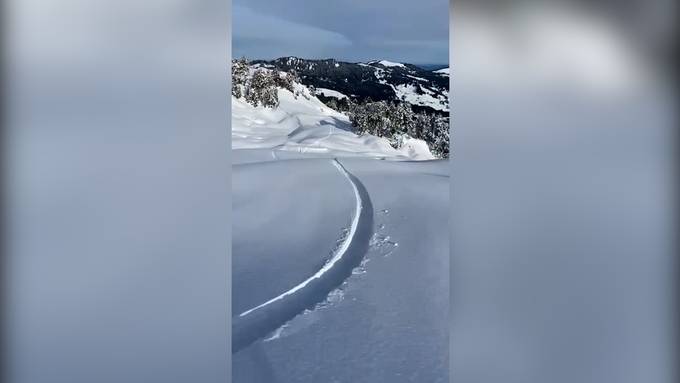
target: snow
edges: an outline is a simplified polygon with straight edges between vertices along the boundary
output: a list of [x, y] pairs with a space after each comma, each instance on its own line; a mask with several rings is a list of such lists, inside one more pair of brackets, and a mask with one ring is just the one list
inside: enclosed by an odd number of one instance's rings
[[362, 199], [356, 184], [351, 179], [349, 174], [343, 166], [335, 158], [333, 164], [351, 185], [354, 192], [356, 202], [356, 206], [348, 236], [344, 238], [340, 247], [326, 264], [313, 275], [298, 285], [268, 301], [259, 305], [240, 314], [239, 317], [244, 317], [253, 312], [292, 295], [308, 286], [314, 279], [320, 279], [341, 260], [349, 248], [355, 236], [359, 223], [360, 214], [363, 208], [364, 201]]
[[334, 90], [323, 88], [317, 88], [316, 90], [316, 94], [318, 94], [322, 95], [326, 97], [331, 97], [339, 99], [346, 99], [349, 97], [339, 92]]
[[447, 95], [438, 95], [434, 92], [424, 87], [422, 88], [426, 94], [418, 94], [414, 85], [410, 84], [401, 84], [396, 86], [391, 85], [399, 99], [403, 99], [407, 102], [416, 105], [427, 106], [437, 110], [448, 111], [449, 109]]
[[379, 83], [383, 84], [387, 84], [387, 82], [385, 79], [385, 71], [384, 69], [375, 67], [374, 74]]
[[429, 152], [429, 148], [427, 147], [427, 143], [422, 140], [411, 138], [409, 137], [404, 140], [402, 148], [403, 151], [406, 151], [407, 154], [413, 158], [419, 158], [423, 155], [421, 154]]
[[429, 160], [434, 158], [425, 145], [418, 145], [407, 148], [393, 149], [387, 139], [369, 135], [359, 136], [352, 132], [352, 127], [348, 117], [326, 106], [304, 86], [296, 84], [296, 91], [302, 94], [297, 97], [288, 90], [279, 89], [278, 93], [280, 104], [278, 108], [255, 107], [240, 99], [232, 99], [232, 149], [267, 149], [272, 153], [289, 152], [320, 156], [326, 158], [363, 156], [361, 157], [418, 160]]
[[448, 68], [438, 69], [440, 70], [435, 70], [434, 73], [438, 73], [442, 75], [449, 76], [450, 70], [450, 68], [446, 67]]
[[[449, 284], [448, 204], [449, 184], [447, 161], [408, 162], [353, 158], [339, 159], [345, 174], [332, 159], [304, 158], [293, 160], [264, 160], [260, 162], [235, 163], [233, 175], [233, 302], [232, 339], [241, 337], [252, 316], [271, 331], [232, 354], [232, 378], [235, 383], [284, 382], [448, 382], [448, 315]], [[339, 284], [323, 286], [328, 293], [319, 293], [320, 282], [310, 290], [311, 282], [295, 294], [316, 298], [317, 302], [293, 313], [291, 319], [283, 320], [277, 315], [269, 316], [271, 305], [282, 303], [284, 298], [242, 318], [238, 314], [280, 295], [321, 270], [338, 275], [339, 258], [330, 268], [325, 256], [336, 247], [337, 239], [343, 249], [348, 244], [366, 249], [353, 263], [341, 266], [345, 277]], [[355, 225], [358, 204], [371, 211], [372, 222]]]
[[424, 78], [410, 75], [407, 75], [407, 77], [415, 79], [415, 80], [427, 82], [428, 80]]
[[[233, 151], [232, 211], [235, 224], [232, 229], [232, 238], [237, 239], [233, 245], [232, 270], [232, 287], [235, 293], [232, 298], [232, 314], [236, 316], [287, 291], [317, 272], [329, 260], [335, 242], [342, 238], [342, 229], [349, 227], [356, 202], [345, 180], [332, 165], [330, 159], [274, 160], [260, 149], [247, 152], [262, 154], [256, 162], [253, 157], [238, 156], [245, 152], [241, 150]], [[327, 191], [323, 193], [306, 190], [310, 180]], [[294, 224], [287, 230], [281, 226], [284, 220]], [[261, 279], [262, 274], [267, 276], [267, 283], [263, 285]], [[315, 241], [309, 241], [309, 233], [315, 233]], [[276, 272], [285, 269], [285, 274]]]
[[392, 62], [387, 60], [382, 60], [377, 62], [380, 64], [386, 67], [405, 67], [405, 65], [401, 63]]

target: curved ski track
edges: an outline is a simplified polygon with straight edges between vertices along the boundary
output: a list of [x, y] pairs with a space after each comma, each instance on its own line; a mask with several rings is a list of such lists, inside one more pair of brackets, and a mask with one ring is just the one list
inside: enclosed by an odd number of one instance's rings
[[334, 159], [332, 163], [347, 180], [353, 189], [356, 201], [356, 207], [348, 235], [328, 262], [316, 273], [287, 291], [275, 297], [232, 318], [232, 354], [237, 352], [281, 326], [305, 310], [324, 300], [330, 292], [339, 286], [352, 274], [352, 270], [359, 265], [368, 249], [373, 229], [373, 208], [369, 195], [362, 183], [343, 166], [338, 160]]

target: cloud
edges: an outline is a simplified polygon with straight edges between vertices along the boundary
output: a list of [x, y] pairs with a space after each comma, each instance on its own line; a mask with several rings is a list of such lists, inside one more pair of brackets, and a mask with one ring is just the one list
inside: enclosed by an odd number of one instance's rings
[[235, 54], [243, 52], [252, 57], [268, 58], [291, 55], [313, 58], [332, 57], [349, 61], [363, 61], [378, 58], [415, 63], [446, 63], [448, 59], [448, 2], [444, 0], [425, 0], [396, 4], [390, 0], [359, 1], [355, 0], [339, 0], [316, 2], [293, 0], [282, 2], [270, 0], [253, 0], [245, 1], [235, 0], [233, 20], [233, 45]]
[[310, 26], [259, 13], [249, 8], [235, 5], [233, 9], [233, 39], [234, 57], [243, 55], [253, 58], [270, 58], [288, 55], [305, 56], [303, 57], [318, 56], [326, 51], [330, 55], [335, 51], [352, 45], [351, 41], [342, 34], [326, 30], [318, 27]]

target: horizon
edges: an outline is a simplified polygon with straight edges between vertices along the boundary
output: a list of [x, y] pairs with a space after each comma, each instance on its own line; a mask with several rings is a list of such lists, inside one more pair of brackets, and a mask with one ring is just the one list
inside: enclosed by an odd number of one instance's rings
[[239, 59], [245, 57], [249, 61], [273, 61], [285, 58], [295, 58], [310, 61], [321, 61], [332, 60], [352, 64], [369, 63], [373, 62], [386, 61], [397, 63], [414, 65], [415, 66], [443, 66], [450, 67], [448, 62], [418, 62], [398, 61], [396, 60], [383, 58], [358, 61], [328, 57], [321, 58], [303, 57], [296, 55], [287, 55], [268, 58], [241, 56], [232, 55], [232, 60]]

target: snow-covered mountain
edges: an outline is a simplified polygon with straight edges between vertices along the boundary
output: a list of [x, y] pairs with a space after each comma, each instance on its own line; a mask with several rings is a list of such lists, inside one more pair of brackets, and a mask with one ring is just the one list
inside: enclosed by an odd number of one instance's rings
[[[449, 83], [448, 72], [426, 70], [418, 66], [406, 63], [398, 63], [386, 60], [378, 60], [365, 63], [354, 63], [339, 61], [334, 59], [314, 60], [291, 57], [285, 57], [272, 60], [254, 60], [253, 64], [288, 72], [293, 70], [297, 72], [303, 84], [320, 89], [332, 90], [357, 102], [361, 102], [370, 99], [374, 101], [404, 101], [409, 103], [416, 112], [424, 111], [441, 115], [448, 116], [449, 110]], [[325, 101], [324, 97], [334, 97], [321, 93], [320, 98]]]

